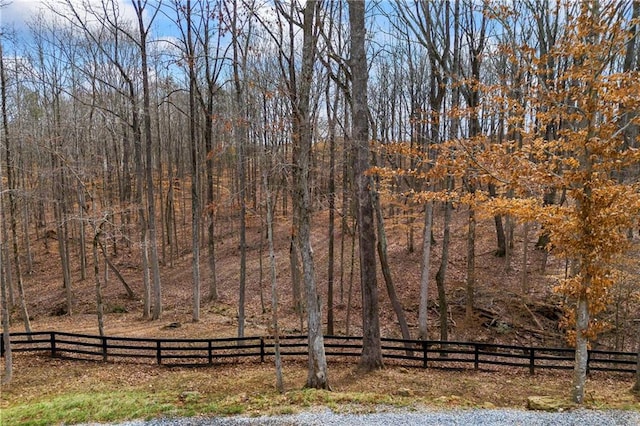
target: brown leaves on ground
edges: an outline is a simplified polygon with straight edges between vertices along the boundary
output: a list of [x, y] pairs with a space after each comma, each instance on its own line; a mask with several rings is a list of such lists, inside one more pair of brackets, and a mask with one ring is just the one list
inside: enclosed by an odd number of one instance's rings
[[[15, 354], [15, 377], [10, 385], [3, 388], [1, 403], [3, 408], [50, 399], [67, 394], [78, 393], [141, 392], [160, 395], [170, 403], [179, 405], [190, 399], [213, 402], [222, 410], [225, 405], [241, 406], [245, 414], [262, 414], [285, 413], [318, 406], [325, 406], [335, 410], [364, 411], [376, 410], [381, 407], [440, 408], [506, 407], [525, 408], [527, 397], [534, 395], [547, 395], [561, 400], [566, 399], [571, 380], [570, 372], [542, 372], [530, 377], [525, 370], [465, 371], [449, 371], [392, 366], [364, 375], [358, 372], [354, 364], [342, 363], [329, 363], [329, 379], [334, 392], [303, 389], [306, 378], [305, 362], [288, 362], [284, 364], [285, 393], [280, 395], [276, 393], [274, 367], [270, 364], [225, 364], [213, 367], [191, 368], [171, 368], [149, 365], [108, 363], [63, 360], [25, 354]], [[598, 373], [591, 376], [586, 401], [586, 407], [603, 408], [640, 409], [640, 399], [629, 391], [632, 386], [632, 377]]]

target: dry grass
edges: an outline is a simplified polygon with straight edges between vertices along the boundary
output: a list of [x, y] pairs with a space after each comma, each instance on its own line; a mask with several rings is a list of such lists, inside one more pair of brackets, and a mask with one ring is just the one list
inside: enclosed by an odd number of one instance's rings
[[[352, 364], [330, 364], [330, 379], [332, 392], [303, 389], [306, 377], [305, 363], [286, 363], [284, 370], [286, 389], [284, 394], [276, 394], [273, 366], [268, 364], [232, 364], [203, 368], [170, 368], [157, 366], [60, 360], [17, 353], [15, 360], [15, 375], [11, 385], [3, 387], [1, 401], [3, 425], [72, 423], [92, 421], [110, 422], [133, 418], [147, 418], [163, 416], [288, 414], [324, 406], [338, 412], [370, 412], [382, 409], [399, 409], [503, 407], [524, 408], [529, 395], [547, 395], [565, 401], [569, 396], [570, 372], [545, 372], [530, 376], [524, 371], [450, 371], [411, 369], [394, 366], [365, 375], [358, 372]], [[590, 379], [585, 406], [589, 408], [640, 409], [640, 399], [629, 391], [632, 385], [632, 377], [595, 374]]]

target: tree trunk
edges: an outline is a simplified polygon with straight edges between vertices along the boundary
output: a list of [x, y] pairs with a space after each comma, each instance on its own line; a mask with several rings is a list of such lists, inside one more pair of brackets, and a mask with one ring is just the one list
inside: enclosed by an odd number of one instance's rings
[[298, 213], [294, 212], [293, 214], [290, 241], [290, 250], [289, 254], [291, 277], [292, 286], [293, 306], [294, 311], [299, 315], [301, 328], [301, 332], [303, 328], [303, 317], [304, 309], [302, 301], [300, 281], [301, 272], [300, 272], [298, 248], [298, 237], [296, 229], [299, 227], [299, 222]]
[[428, 300], [429, 278], [431, 254], [433, 217], [434, 201], [427, 201], [425, 208], [425, 219], [423, 235], [423, 243], [422, 264], [420, 286], [419, 316], [418, 320], [419, 324], [419, 333], [418, 338], [424, 340], [428, 340]]
[[156, 229], [155, 203], [153, 173], [153, 142], [151, 130], [150, 91], [149, 83], [147, 49], [147, 37], [150, 26], [145, 27], [143, 20], [145, 10], [146, 2], [142, 0], [136, 0], [134, 6], [137, 16], [139, 35], [139, 45], [141, 60], [143, 99], [143, 121], [145, 136], [145, 149], [146, 161], [145, 174], [148, 216], [146, 222], [148, 231], [147, 236], [150, 248], [150, 256], [149, 260], [153, 285], [153, 306], [152, 319], [156, 320], [160, 318], [162, 314], [162, 293], [160, 277]]
[[314, 20], [320, 18], [320, 2], [313, 0], [307, 0], [304, 11], [302, 65], [300, 76], [299, 99], [297, 114], [299, 120], [300, 132], [297, 138], [299, 142], [298, 157], [295, 162], [295, 169], [299, 175], [295, 180], [298, 185], [296, 189], [296, 203], [299, 207], [299, 230], [298, 235], [303, 268], [303, 277], [307, 302], [308, 330], [308, 374], [306, 386], [311, 388], [324, 389], [329, 389], [322, 325], [321, 300], [317, 292], [315, 276], [315, 267], [311, 242], [311, 228], [310, 223], [312, 207], [310, 182], [309, 178], [310, 170], [310, 159], [312, 140], [310, 96], [313, 74], [317, 36], [314, 32], [315, 27]]
[[529, 228], [529, 223], [525, 221], [524, 225], [523, 240], [523, 253], [522, 258], [523, 266], [522, 264], [521, 287], [522, 293], [525, 294], [529, 292], [528, 269], [528, 250]]
[[[213, 140], [213, 102], [215, 85], [210, 83], [207, 103], [205, 132], [206, 168], [206, 212], [208, 220], [207, 233], [207, 249], [208, 263], [211, 275], [209, 281], [207, 301], [212, 302], [217, 301], [218, 297], [215, 250], [215, 225], [214, 190], [214, 160], [212, 138]], [[207, 63], [207, 74], [210, 74], [208, 61]]]
[[240, 55], [241, 47], [239, 43], [237, 22], [239, 13], [237, 0], [234, 0], [233, 5], [232, 27], [233, 41], [233, 73], [235, 110], [239, 124], [235, 129], [235, 140], [237, 147], [238, 156], [237, 163], [238, 185], [238, 194], [240, 205], [240, 273], [239, 292], [238, 315], [238, 337], [244, 337], [245, 319], [246, 267], [246, 182], [245, 159], [245, 146], [246, 130], [244, 109], [242, 105], [243, 99], [243, 89], [240, 74]]
[[278, 316], [278, 303], [277, 286], [276, 263], [273, 233], [273, 210], [271, 194], [269, 187], [268, 176], [268, 169], [263, 170], [263, 178], [266, 206], [266, 218], [267, 234], [269, 250], [270, 279], [271, 285], [271, 295], [272, 321], [274, 344], [274, 352], [276, 376], [276, 388], [279, 393], [284, 393], [284, 388], [280, 350]]
[[[450, 227], [452, 212], [452, 206], [450, 202], [445, 202], [444, 209], [444, 225], [441, 261], [440, 266], [436, 275], [436, 281], [438, 293], [440, 324], [440, 340], [444, 341], [448, 341], [448, 307], [445, 286], [446, 273], [449, 259], [450, 233]], [[450, 188], [452, 179], [450, 176], [448, 179], [447, 187]]]
[[472, 320], [475, 301], [474, 292], [475, 294], [475, 251], [476, 229], [476, 218], [474, 209], [470, 206], [468, 214], [468, 226], [467, 249], [467, 265], [466, 288], [466, 298], [465, 319], [468, 323]]
[[368, 67], [365, 46], [365, 1], [349, 0], [348, 2], [351, 37], [351, 55], [350, 64], [352, 80], [352, 101], [354, 152], [354, 172], [355, 176], [360, 258], [360, 274], [362, 293], [363, 350], [360, 361], [361, 370], [369, 371], [383, 367], [379, 320], [378, 292], [375, 255], [376, 249], [374, 216], [371, 192], [373, 183], [367, 173], [370, 167], [369, 152], [369, 133], [367, 91]]
[[[92, 241], [92, 248], [94, 268], [94, 275], [96, 295], [96, 306], [99, 336], [104, 336], [104, 308], [102, 292], [102, 287], [100, 279], [99, 262], [98, 251], [99, 241], [101, 233], [99, 227], [94, 231], [96, 232]], [[106, 353], [102, 355], [106, 359]]]
[[[328, 236], [328, 265], [327, 288], [327, 335], [335, 335], [334, 324], [334, 289], [335, 247], [335, 209], [336, 211], [335, 200], [336, 196], [335, 191], [335, 170], [336, 140], [335, 129], [336, 123], [334, 111], [333, 116], [330, 105], [329, 92], [330, 85], [327, 81], [326, 96], [327, 110], [329, 133], [329, 171], [328, 194], [329, 213]], [[336, 95], [333, 111], [337, 108], [338, 97]]]
[[[494, 254], [499, 257], [504, 257], [507, 253], [507, 245], [504, 227], [503, 224], [502, 216], [498, 215], [494, 215], [494, 221], [496, 232], [497, 244], [497, 248]], [[494, 198], [497, 194], [496, 191], [495, 184], [491, 183], [488, 186], [490, 196]]]
[[586, 292], [582, 291], [579, 296], [576, 307], [576, 339], [575, 362], [573, 376], [572, 401], [578, 404], [582, 404], [584, 399], [585, 385], [586, 381], [588, 357], [588, 340], [587, 335], [589, 320], [589, 314], [588, 301]]
[[[9, 245], [5, 242], [0, 252], [0, 256], [4, 256], [2, 260], [5, 266], [2, 277], [7, 287], [7, 301], [10, 313], [12, 311], [15, 304], [15, 298], [13, 284], [11, 265], [11, 255]], [[9, 241], [6, 220], [0, 222], [0, 231], [2, 234], [0, 238], [6, 242]]]
[[[4, 357], [4, 372], [1, 383], [5, 385], [11, 381], [13, 369], [12, 356], [12, 351], [10, 339], [10, 309], [7, 288], [7, 281], [5, 271], [6, 266], [3, 261], [3, 255], [5, 243], [4, 238], [4, 233], [0, 232], [0, 305], [2, 326], [3, 346], [0, 350]], [[6, 125], [7, 126], [5, 84], [2, 51], [2, 45], [0, 42], [0, 62], [1, 92], [2, 111], [3, 125], [5, 129], [5, 137], [7, 132]], [[4, 193], [4, 188], [2, 176], [2, 164], [0, 161], [0, 221], [4, 226], [5, 220], [3, 195]], [[7, 143], [6, 136], [5, 143]]]
[[[398, 321], [403, 339], [407, 340], [411, 339], [409, 329], [401, 302], [399, 301], [392, 278], [387, 253], [387, 242], [386, 233], [384, 227], [384, 220], [378, 194], [375, 191], [373, 194], [377, 224], [377, 228], [378, 240], [377, 249], [382, 271], [386, 286], [387, 292]], [[411, 344], [405, 344], [408, 348]]]
[[350, 260], [349, 281], [347, 291], [347, 306], [345, 330], [347, 336], [350, 336], [350, 327], [351, 321], [352, 303], [353, 287], [355, 264], [356, 264], [355, 247], [356, 234], [355, 230], [357, 225], [354, 222], [353, 228], [351, 228], [355, 231], [349, 233], [351, 243], [350, 248]]
[[85, 281], [86, 277], [87, 262], [85, 229], [86, 225], [85, 216], [86, 203], [83, 185], [79, 182], [77, 190], [78, 200], [78, 211], [79, 219], [78, 223], [79, 241], [79, 253], [81, 281]]
[[[342, 181], [341, 231], [340, 266], [340, 303], [344, 303], [345, 259], [345, 237], [348, 235], [351, 242], [351, 261], [349, 264], [352, 272], [355, 265], [353, 261], [354, 257], [353, 253], [355, 244], [355, 224], [352, 233], [349, 229], [348, 218], [355, 219], [352, 212], [352, 208], [353, 202], [349, 196], [353, 191], [353, 171], [352, 167], [353, 161], [352, 157], [353, 153], [353, 149], [349, 149], [353, 142], [349, 138], [347, 134], [344, 137], [342, 153]], [[344, 128], [350, 128], [350, 117], [348, 113], [349, 104], [346, 95], [343, 100], [344, 122]], [[350, 302], [347, 306], [347, 315], [350, 311]]]
[[[1, 298], [0, 302], [1, 304], [0, 308], [2, 313], [2, 326], [3, 346], [0, 350], [4, 357], [4, 373], [0, 384], [6, 385], [11, 381], [13, 372], [12, 353], [10, 338], [10, 319], [7, 292], [7, 283], [4, 277], [4, 266], [1, 255], [0, 258], [0, 282]], [[4, 215], [2, 211], [2, 207], [0, 207], [0, 220], [4, 220]], [[3, 245], [0, 237], [0, 250]], [[2, 185], [0, 183], [0, 194]]]
[[[14, 260], [18, 284], [20, 308], [26, 332], [31, 332], [30, 320], [28, 315], [21, 274], [19, 254], [17, 241], [16, 204], [15, 199], [14, 166], [11, 158], [10, 137], [8, 125], [6, 85], [6, 77], [4, 65], [3, 45], [0, 41], [0, 96], [3, 132], [6, 156], [8, 192], [10, 215], [10, 225], [11, 229]], [[4, 189], [2, 172], [0, 174], [0, 221], [2, 225], [0, 232], [0, 254], [0, 268], [2, 291], [2, 313], [3, 331], [6, 326], [5, 343], [9, 360], [5, 360], [7, 367], [3, 381], [7, 383], [11, 378], [11, 354], [9, 340], [10, 313], [13, 300], [12, 281], [8, 278], [9, 274], [5, 272], [11, 269], [8, 244], [6, 248], [7, 258], [7, 264], [2, 268], [2, 258], [5, 253], [4, 243], [2, 240], [6, 234], [6, 225], [4, 211]], [[0, 162], [0, 173], [3, 167]]]
[[[65, 210], [64, 206], [65, 202], [64, 198], [64, 182], [61, 176], [57, 176], [57, 185], [56, 183], [57, 202], [54, 208], [57, 225], [57, 231], [56, 233], [58, 245], [58, 253], [60, 258], [63, 275], [63, 285], [65, 290], [67, 311], [67, 315], [71, 316], [73, 313], [73, 295], [69, 262], [68, 251], [68, 231]], [[18, 281], [18, 288], [22, 287], [19, 279]], [[59, 174], [63, 173], [62, 169]]]
[[192, 176], [191, 187], [192, 207], [191, 205], [192, 235], [192, 297], [193, 301], [192, 314], [192, 321], [197, 323], [200, 319], [200, 184], [199, 155], [198, 142], [196, 136], [196, 110], [195, 99], [196, 93], [195, 51], [192, 39], [192, 30], [191, 1], [187, 0], [186, 5], [187, 42], [189, 71], [189, 128], [191, 152], [191, 172]]
[[107, 250], [103, 242], [99, 241], [99, 246], [101, 250], [106, 266], [113, 271], [118, 279], [122, 284], [126, 291], [129, 299], [134, 299], [137, 297], [133, 291], [122, 275], [112, 262], [108, 258]]
[[[26, 332], [31, 332], [31, 326], [27, 306], [23, 282], [17, 231], [17, 206], [15, 194], [17, 190], [13, 177], [15, 173], [12, 162], [7, 118], [6, 113], [6, 105], [4, 81], [4, 76], [2, 79], [3, 98], [2, 105], [3, 122], [6, 150], [7, 175], [9, 206], [9, 221], [11, 232], [12, 249], [15, 274], [15, 281], [17, 281], [19, 302], [21, 314]], [[9, 262], [5, 268], [10, 269]], [[0, 258], [3, 252], [0, 249]], [[3, 69], [1, 74], [4, 74]], [[0, 57], [0, 64], [2, 60]]]
[[[634, 0], [632, 3], [632, 13], [631, 18], [634, 25], [630, 25], [628, 31], [629, 35], [625, 49], [625, 57], [623, 65], [623, 72], [640, 71], [640, 53], [638, 47], [640, 40], [639, 29], [640, 31], [640, 0]], [[625, 128], [623, 133], [624, 139], [624, 144], [628, 147], [638, 148], [640, 126], [636, 123], [630, 121], [637, 117], [638, 111], [629, 111], [629, 107], [623, 108], [624, 113], [621, 122], [621, 127]], [[622, 180], [626, 178], [637, 179], [638, 173], [640, 173], [640, 167], [636, 166], [622, 172], [620, 178]]]

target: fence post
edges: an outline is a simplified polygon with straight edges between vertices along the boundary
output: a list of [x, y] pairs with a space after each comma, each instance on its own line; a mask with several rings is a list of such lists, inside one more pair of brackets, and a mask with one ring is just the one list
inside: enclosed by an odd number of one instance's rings
[[529, 350], [529, 369], [530, 375], [534, 375], [535, 365], [535, 352], [533, 347], [532, 346]]
[[162, 364], [161, 349], [161, 341], [159, 340], [157, 340], [156, 345], [156, 352], [157, 364], [160, 365]]
[[637, 347], [636, 368], [635, 383], [632, 390], [640, 394], [640, 318], [638, 318], [633, 321], [638, 325], [637, 334], [637, 341], [636, 343]]
[[102, 351], [103, 361], [107, 362], [107, 351], [108, 347], [107, 343], [107, 339], [105, 336], [101, 336], [101, 347]]
[[264, 363], [265, 353], [265, 345], [264, 338], [262, 337], [260, 337], [260, 362], [263, 363]]
[[213, 355], [212, 340], [208, 340], [208, 364], [211, 365], [213, 360]]
[[474, 344], [474, 369], [477, 370], [479, 369], [479, 345], [475, 343]]
[[55, 332], [51, 332], [50, 335], [50, 341], [51, 353], [51, 357], [54, 358], [57, 356]]
[[586, 374], [587, 376], [590, 375], [590, 368], [589, 364], [591, 360], [591, 352], [589, 349], [587, 352], [586, 370]]
[[4, 347], [4, 333], [0, 333], [0, 357], [4, 357], [5, 348]]
[[422, 341], [423, 360], [423, 368], [427, 368], [428, 366], [428, 345], [426, 341]]

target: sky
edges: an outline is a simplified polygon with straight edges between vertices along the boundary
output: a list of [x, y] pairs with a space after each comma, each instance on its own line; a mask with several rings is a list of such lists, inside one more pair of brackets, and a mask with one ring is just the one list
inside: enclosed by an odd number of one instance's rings
[[[0, 8], [0, 27], [7, 29], [15, 28], [18, 32], [28, 29], [27, 24], [30, 18], [37, 15], [38, 13], [42, 13], [46, 16], [54, 16], [54, 14], [48, 5], [60, 5], [55, 8], [59, 11], [64, 9], [64, 5], [68, 0], [0, 0], [0, 4], [5, 6]], [[176, 36], [174, 28], [175, 24], [170, 24], [168, 17], [158, 14], [154, 28], [157, 37], [170, 36]], [[114, 3], [121, 12], [121, 16], [126, 19], [135, 19], [135, 12], [131, 4], [131, 0], [107, 0]], [[95, 6], [99, 11], [101, 8], [101, 4], [104, 0], [70, 0], [72, 4], [76, 5], [78, 10], [82, 9], [82, 4], [89, 4]], [[157, 4], [160, 0], [148, 0], [151, 9]], [[259, 8], [267, 17], [270, 12], [268, 7]], [[168, 4], [173, 0], [164, 0], [163, 3]]]
[[[46, 18], [56, 18], [56, 12], [63, 13], [66, 7], [65, 3], [69, 0], [0, 0], [0, 5], [4, 5], [0, 10], [0, 30], [10, 32], [14, 30], [23, 37], [28, 37], [28, 22], [40, 13]], [[127, 20], [135, 22], [136, 18], [135, 11], [130, 0], [109, 0], [109, 7], [115, 7], [119, 12], [120, 20]], [[94, 7], [98, 12], [103, 10], [102, 4], [104, 0], [70, 0], [77, 10], [82, 10], [84, 5], [89, 5]], [[149, 0], [149, 4], [154, 4], [158, 0]], [[166, 29], [171, 27], [169, 25], [165, 25]], [[161, 15], [158, 15], [158, 19], [162, 19]], [[155, 28], [162, 28], [162, 26], [155, 26]], [[51, 9], [55, 7], [55, 12]]]
[[0, 8], [0, 24], [4, 27], [8, 27], [15, 26], [17, 30], [25, 28], [25, 22], [27, 18], [38, 13], [38, 10], [42, 8], [43, 5], [41, 1], [37, 0], [2, 0], [0, 3], [5, 5]]
[[[4, 26], [14, 27], [18, 31], [26, 29], [26, 23], [30, 18], [40, 13], [51, 16], [53, 13], [46, 4], [50, 4], [54, 7], [59, 2], [58, 10], [62, 10], [65, 6], [62, 4], [65, 0], [50, 0], [46, 1], [40, 0], [0, 0], [0, 4], [6, 4], [0, 10], [0, 23]], [[135, 18], [135, 13], [129, 1], [127, 0], [115, 0], [116, 6], [117, 4], [127, 17]], [[80, 5], [85, 2], [99, 6], [102, 0], [71, 0], [73, 4]]]

